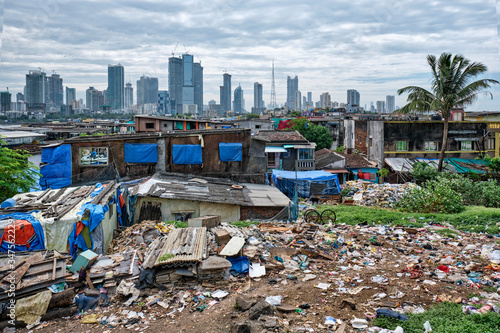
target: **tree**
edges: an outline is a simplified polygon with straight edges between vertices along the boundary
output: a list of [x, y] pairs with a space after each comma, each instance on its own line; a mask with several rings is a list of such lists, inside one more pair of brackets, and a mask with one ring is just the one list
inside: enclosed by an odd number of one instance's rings
[[333, 141], [327, 128], [323, 126], [319, 126], [312, 123], [308, 122], [306, 118], [302, 117], [303, 118], [292, 119], [292, 129], [296, 130], [304, 136], [308, 141], [316, 143], [316, 150], [326, 148], [330, 148]]
[[250, 113], [246, 115], [246, 117], [247, 119], [260, 118], [260, 115], [252, 113]]
[[300, 117], [302, 115], [301, 111], [291, 111], [290, 113], [290, 117]]
[[484, 79], [472, 81], [475, 77], [486, 72], [488, 67], [479, 62], [472, 62], [461, 55], [457, 55], [453, 56], [449, 53], [442, 53], [438, 60], [434, 55], [427, 55], [427, 61], [432, 70], [431, 91], [425, 89], [417, 86], [409, 86], [398, 90], [398, 95], [405, 93], [409, 93], [406, 105], [399, 110], [402, 113], [436, 111], [442, 115], [444, 121], [442, 145], [439, 157], [438, 171], [442, 171], [443, 160], [447, 144], [448, 130], [448, 125], [451, 109], [463, 107], [470, 105], [476, 100], [480, 92], [490, 95], [492, 98], [492, 94], [483, 90], [489, 88], [491, 84], [499, 84], [498, 80]]
[[31, 156], [26, 150], [18, 150], [1, 147], [1, 145], [6, 143], [0, 140], [0, 203], [16, 194], [26, 192], [37, 185], [38, 177], [39, 177], [38, 168], [31, 162], [27, 158]]

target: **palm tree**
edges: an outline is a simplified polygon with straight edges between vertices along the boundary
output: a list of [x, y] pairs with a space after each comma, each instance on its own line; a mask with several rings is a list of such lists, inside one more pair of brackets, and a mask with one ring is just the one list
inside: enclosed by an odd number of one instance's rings
[[490, 79], [484, 79], [473, 81], [475, 77], [486, 72], [488, 67], [479, 62], [472, 62], [461, 55], [457, 55], [453, 56], [449, 53], [442, 53], [438, 60], [432, 55], [427, 55], [427, 61], [432, 70], [431, 91], [415, 86], [409, 86], [398, 90], [398, 95], [405, 93], [409, 93], [406, 105], [399, 111], [403, 113], [416, 112], [436, 111], [442, 115], [444, 121], [443, 136], [442, 144], [439, 159], [438, 170], [442, 172], [442, 165], [447, 144], [448, 130], [448, 125], [451, 109], [456, 108], [464, 107], [473, 103], [481, 92], [493, 97], [491, 93], [483, 90], [489, 88], [491, 84], [498, 84], [498, 81]]

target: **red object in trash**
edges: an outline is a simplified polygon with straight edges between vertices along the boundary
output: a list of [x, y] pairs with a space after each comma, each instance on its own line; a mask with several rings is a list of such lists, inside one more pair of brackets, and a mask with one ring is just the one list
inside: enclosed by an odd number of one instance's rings
[[444, 265], [440, 265], [439, 267], [438, 265], [438, 269], [446, 273], [449, 273], [450, 270], [448, 266]]

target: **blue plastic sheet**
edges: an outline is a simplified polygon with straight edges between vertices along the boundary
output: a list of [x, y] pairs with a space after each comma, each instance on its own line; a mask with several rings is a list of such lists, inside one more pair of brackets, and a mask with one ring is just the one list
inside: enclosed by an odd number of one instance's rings
[[47, 188], [56, 189], [71, 185], [72, 168], [71, 151], [71, 145], [67, 144], [62, 146], [43, 148], [42, 153], [41, 162], [47, 164], [41, 166], [40, 171], [42, 176], [39, 183], [43, 190], [46, 190]]
[[201, 145], [173, 145], [173, 163], [178, 165], [195, 164], [202, 164], [202, 150]]
[[[79, 214], [79, 215], [83, 215], [84, 211], [88, 208], [90, 212], [90, 216], [88, 220], [84, 220], [80, 221], [86, 226], [89, 227], [90, 233], [94, 231], [104, 218], [104, 214], [110, 209], [107, 205], [104, 206], [93, 204], [89, 202], [83, 205]], [[88, 248], [82, 234], [77, 234], [77, 223], [75, 223], [71, 232], [68, 238], [69, 246], [70, 250], [70, 254], [74, 260], [77, 256], [77, 252], [78, 248], [82, 250], [86, 250], [90, 248]], [[94, 250], [94, 241], [91, 234], [90, 236], [92, 244], [92, 250]]]
[[125, 157], [124, 161], [127, 163], [157, 163], [158, 159], [157, 144], [135, 144], [125, 143], [124, 149]]
[[219, 143], [219, 152], [220, 160], [224, 162], [241, 161], [242, 161], [242, 143]]
[[17, 252], [22, 251], [26, 251], [45, 250], [45, 244], [44, 233], [43, 228], [38, 220], [28, 213], [12, 213], [8, 214], [0, 215], [0, 220], [8, 219], [21, 220], [25, 220], [31, 223], [34, 229], [35, 234], [30, 240], [30, 245], [28, 250], [27, 244], [15, 244], [14, 248], [7, 246], [9, 245], [6, 241], [2, 241], [0, 245], [0, 252], [5, 252], [12, 251]]
[[232, 266], [232, 267], [230, 271], [231, 273], [242, 274], [248, 274], [249, 270], [250, 263], [249, 259], [245, 256], [242, 256], [238, 257], [228, 257], [227, 260], [231, 262]]
[[273, 182], [279, 190], [290, 198], [292, 198], [294, 194], [295, 188], [297, 188], [298, 196], [304, 198], [310, 198], [310, 189], [311, 183], [320, 184], [324, 184], [325, 188], [321, 193], [325, 195], [336, 195], [340, 194], [340, 187], [337, 175], [335, 174], [331, 174], [325, 171], [289, 171], [273, 170], [272, 177]]

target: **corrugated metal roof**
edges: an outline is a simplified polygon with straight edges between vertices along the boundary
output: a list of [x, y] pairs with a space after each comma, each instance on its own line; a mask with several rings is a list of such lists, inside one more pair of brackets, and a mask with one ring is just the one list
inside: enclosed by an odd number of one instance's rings
[[275, 187], [261, 184], [239, 184], [244, 188], [238, 188], [234, 186], [235, 184], [218, 180], [217, 181], [197, 178], [164, 177], [156, 178], [156, 176], [143, 183], [136, 185], [131, 192], [133, 195], [137, 194], [144, 197], [156, 197], [169, 199], [188, 200], [229, 204], [244, 206], [275, 207], [284, 207], [288, 205], [289, 199]]
[[[207, 230], [205, 227], [197, 228], [187, 227], [189, 228], [183, 228], [175, 229], [170, 232], [166, 241], [158, 257], [155, 262], [154, 266], [175, 266], [181, 264], [201, 261], [206, 253], [207, 243]], [[160, 262], [160, 258], [165, 255], [172, 255], [167, 259]]]

